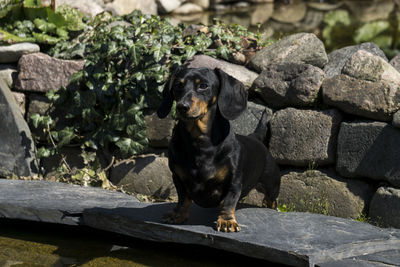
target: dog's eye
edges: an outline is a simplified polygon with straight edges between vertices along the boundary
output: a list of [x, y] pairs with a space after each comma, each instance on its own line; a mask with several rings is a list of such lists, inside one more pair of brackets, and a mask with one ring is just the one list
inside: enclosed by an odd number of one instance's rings
[[208, 84], [205, 84], [203, 83], [199, 85], [199, 89], [202, 90], [204, 90], [208, 88]]

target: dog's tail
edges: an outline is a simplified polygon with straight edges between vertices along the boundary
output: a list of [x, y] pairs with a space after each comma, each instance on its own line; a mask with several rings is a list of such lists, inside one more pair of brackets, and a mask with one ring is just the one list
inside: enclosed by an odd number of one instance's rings
[[262, 114], [261, 118], [255, 130], [251, 135], [253, 137], [257, 139], [263, 143], [266, 144], [267, 136], [269, 134], [269, 130], [268, 123], [270, 119], [270, 117], [266, 109], [265, 109]]

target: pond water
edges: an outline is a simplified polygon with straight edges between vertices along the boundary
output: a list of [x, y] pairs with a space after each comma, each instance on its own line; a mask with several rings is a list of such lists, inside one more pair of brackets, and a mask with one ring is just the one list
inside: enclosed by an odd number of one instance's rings
[[39, 223], [0, 219], [0, 266], [27, 266], [31, 267], [48, 266], [62, 267], [67, 266], [105, 266], [109, 267], [116, 266], [157, 266], [173, 267], [228, 266], [269, 266], [268, 262], [218, 250], [199, 246], [149, 242], [102, 231], [98, 231], [90, 228]]
[[324, 42], [328, 52], [345, 46], [367, 42], [375, 42], [386, 54], [390, 59], [400, 52], [399, 34], [400, 30], [400, 8], [399, 10], [400, 0], [341, 1], [326, 1], [278, 0], [273, 3], [261, 4], [252, 6], [242, 3], [211, 12], [189, 15], [173, 15], [171, 19], [173, 23], [183, 22], [188, 23], [202, 23], [206, 25], [215, 23], [215, 18], [226, 24], [238, 24], [250, 29], [254, 32], [259, 31], [265, 39], [274, 40], [281, 38], [286, 35], [298, 32], [313, 32]]

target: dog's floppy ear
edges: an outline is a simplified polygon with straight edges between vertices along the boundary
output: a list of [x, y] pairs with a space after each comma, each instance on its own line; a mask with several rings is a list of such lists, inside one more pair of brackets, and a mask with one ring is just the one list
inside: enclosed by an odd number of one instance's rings
[[157, 111], [157, 114], [160, 119], [165, 118], [169, 113], [171, 109], [173, 104], [173, 100], [171, 92], [172, 85], [174, 81], [175, 77], [175, 75], [172, 75], [167, 81], [164, 86], [164, 88], [162, 94], [162, 101], [160, 106]]
[[215, 71], [220, 81], [220, 89], [218, 97], [218, 106], [221, 113], [223, 117], [229, 120], [232, 120], [236, 118], [246, 109], [247, 105], [247, 97], [248, 93], [245, 89], [243, 84], [220, 69], [216, 68]]

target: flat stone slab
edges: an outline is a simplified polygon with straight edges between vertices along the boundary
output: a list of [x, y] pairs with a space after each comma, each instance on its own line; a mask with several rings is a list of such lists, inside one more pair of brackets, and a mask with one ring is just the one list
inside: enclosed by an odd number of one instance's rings
[[81, 219], [84, 210], [99, 207], [107, 208], [126, 207], [136, 207], [135, 203], [140, 203], [137, 199], [131, 196], [121, 193], [104, 190], [97, 188], [92, 188], [53, 182], [41, 181], [34, 181], [12, 180], [0, 179], [0, 218], [20, 219], [25, 220], [74, 225], [82, 224]]
[[31, 43], [15, 43], [17, 44], [7, 45], [0, 45], [0, 63], [17, 63], [21, 56], [25, 54], [36, 53], [40, 51], [40, 49], [39, 45]]
[[[400, 231], [392, 229], [381, 229], [368, 224], [339, 218], [307, 213], [280, 213], [272, 210], [260, 208], [248, 208], [238, 209], [236, 214], [243, 231], [236, 233], [218, 233], [214, 228], [217, 210], [213, 209], [204, 209], [194, 206], [189, 221], [183, 225], [169, 225], [161, 223], [162, 215], [174, 207], [174, 203], [139, 203], [135, 198], [118, 193], [92, 188], [85, 188], [63, 184], [39, 181], [0, 180], [0, 217], [48, 222], [75, 223], [153, 241], [204, 245], [271, 261], [294, 266], [321, 266], [325, 263], [336, 262], [357, 257], [386, 253], [387, 263], [396, 262], [396, 255], [393, 251], [400, 251]], [[76, 220], [69, 219], [59, 220], [67, 212], [75, 212]]]

